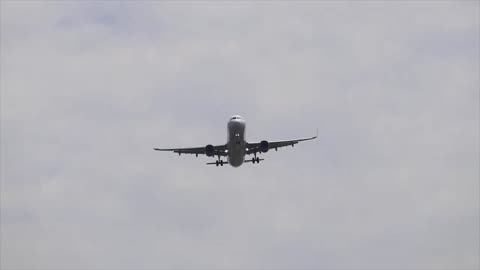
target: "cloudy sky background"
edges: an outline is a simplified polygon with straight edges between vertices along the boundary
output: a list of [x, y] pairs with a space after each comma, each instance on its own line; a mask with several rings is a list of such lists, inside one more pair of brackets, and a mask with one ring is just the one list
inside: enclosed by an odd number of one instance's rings
[[[1, 1], [1, 175], [0, 269], [269, 268], [362, 269], [479, 269], [479, 251], [479, 1], [341, 2], [177, 2]], [[225, 143], [227, 120], [232, 114], [241, 114], [247, 119], [247, 140], [286, 139], [309, 136], [319, 129], [318, 140], [264, 155], [266, 160], [259, 165], [247, 164], [239, 168], [205, 166], [208, 158], [153, 152], [152, 147], [186, 147]]]

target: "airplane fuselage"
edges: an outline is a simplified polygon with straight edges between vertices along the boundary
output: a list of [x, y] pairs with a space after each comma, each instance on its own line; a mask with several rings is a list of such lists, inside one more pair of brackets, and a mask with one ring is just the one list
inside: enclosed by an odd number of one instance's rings
[[246, 149], [245, 131], [246, 125], [245, 121], [239, 116], [233, 116], [229, 121], [227, 125], [228, 132], [227, 149], [228, 150], [227, 155], [229, 164], [234, 167], [238, 167], [242, 165], [245, 159]]

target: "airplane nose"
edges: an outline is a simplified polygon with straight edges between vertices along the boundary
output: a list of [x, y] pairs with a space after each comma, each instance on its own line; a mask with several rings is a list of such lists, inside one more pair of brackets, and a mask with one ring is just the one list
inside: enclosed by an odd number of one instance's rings
[[230, 121], [229, 126], [235, 128], [243, 128], [245, 125], [245, 121], [241, 119], [234, 119]]
[[233, 120], [235, 124], [236, 125], [243, 126], [245, 122], [243, 121], [245, 120], [240, 119], [236, 119], [234, 120]]

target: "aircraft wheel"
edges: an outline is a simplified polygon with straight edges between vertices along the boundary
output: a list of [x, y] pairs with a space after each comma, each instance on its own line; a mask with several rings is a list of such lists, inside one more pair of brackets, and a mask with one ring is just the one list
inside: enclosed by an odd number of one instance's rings
[[258, 163], [259, 163], [260, 160], [258, 156], [256, 159], [257, 164]]
[[255, 164], [256, 159], [254, 158], [252, 158], [252, 164]]
[[217, 159], [216, 164], [217, 168], [219, 165], [219, 161]]
[[220, 163], [221, 166], [223, 166], [223, 160], [221, 160]]

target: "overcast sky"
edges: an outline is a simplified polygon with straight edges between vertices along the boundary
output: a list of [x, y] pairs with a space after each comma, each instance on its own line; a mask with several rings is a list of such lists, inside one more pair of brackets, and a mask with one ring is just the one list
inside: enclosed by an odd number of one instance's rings
[[[1, 1], [1, 212], [0, 269], [145, 269], [200, 268], [245, 269], [480, 269], [479, 196], [479, 1], [384, 1], [228, 2]], [[263, 155], [266, 160], [258, 165], [245, 164], [239, 168], [207, 166], [208, 158], [155, 152], [152, 147], [188, 147], [225, 143], [227, 119], [237, 113], [247, 120], [247, 141], [289, 139], [313, 135], [318, 127], [319, 139]]]

